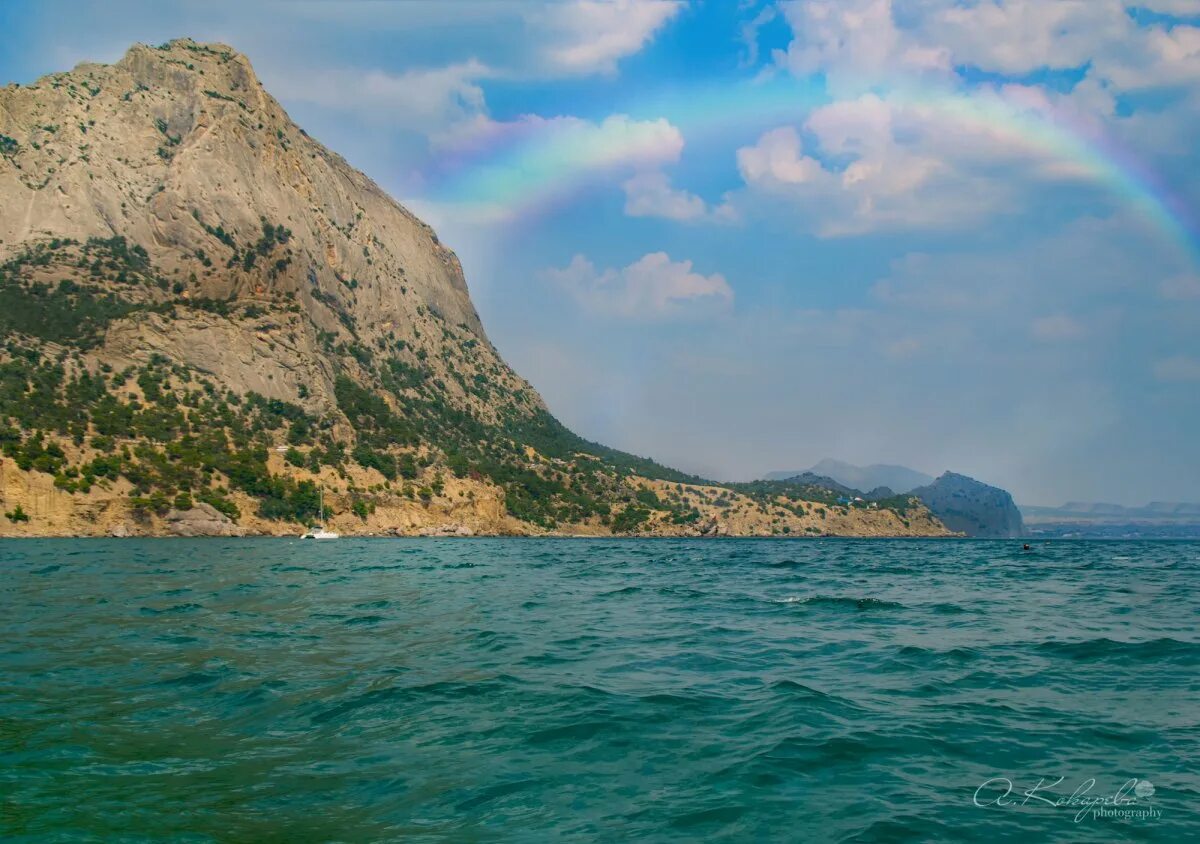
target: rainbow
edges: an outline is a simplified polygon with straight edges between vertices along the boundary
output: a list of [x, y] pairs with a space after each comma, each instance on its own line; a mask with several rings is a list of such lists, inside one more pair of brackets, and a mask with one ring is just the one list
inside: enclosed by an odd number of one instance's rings
[[[492, 123], [438, 154], [421, 199], [478, 218], [509, 220], [536, 215], [567, 200], [580, 191], [608, 183], [639, 165], [651, 166], [676, 160], [684, 140], [711, 135], [728, 136], [741, 145], [753, 143], [762, 132], [786, 123], [799, 124], [815, 109], [831, 102], [822, 79], [806, 81], [778, 79], [697, 87], [642, 100], [599, 122], [568, 118], [524, 118], [508, 123]], [[880, 93], [890, 104], [936, 116], [972, 132], [985, 133], [1018, 149], [1023, 147], [1062, 180], [1092, 183], [1109, 191], [1195, 260], [1200, 259], [1200, 226], [1187, 202], [1171, 191], [1149, 166], [1094, 125], [1022, 89], [981, 88], [970, 92], [900, 84]]]

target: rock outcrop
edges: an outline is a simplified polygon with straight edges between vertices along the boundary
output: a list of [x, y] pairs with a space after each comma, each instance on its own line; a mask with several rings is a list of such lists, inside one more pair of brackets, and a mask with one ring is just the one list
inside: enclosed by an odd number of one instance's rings
[[170, 510], [165, 517], [167, 528], [174, 535], [184, 537], [220, 537], [241, 536], [245, 534], [245, 530], [211, 505], [206, 503], [200, 503], [187, 510]]
[[964, 475], [946, 472], [929, 485], [915, 489], [910, 493], [918, 498], [951, 530], [964, 533], [969, 537], [990, 538], [1017, 538], [1026, 534], [1020, 512], [1009, 493], [1002, 489], [982, 483]]

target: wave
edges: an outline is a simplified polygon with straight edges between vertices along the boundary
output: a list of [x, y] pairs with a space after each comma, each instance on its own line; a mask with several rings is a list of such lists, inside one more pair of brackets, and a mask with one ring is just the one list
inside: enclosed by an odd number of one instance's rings
[[864, 828], [840, 840], [846, 842], [900, 841], [907, 840], [949, 840], [955, 837], [951, 828], [936, 821], [913, 814], [900, 814], [874, 821]]
[[1036, 648], [1038, 652], [1067, 658], [1076, 661], [1110, 661], [1128, 663], [1142, 663], [1160, 659], [1193, 661], [1200, 660], [1200, 643], [1190, 642], [1164, 637], [1138, 642], [1119, 641], [1105, 637], [1073, 642], [1048, 641], [1038, 644]]
[[539, 785], [540, 781], [533, 779], [526, 779], [517, 781], [502, 783], [481, 789], [472, 797], [458, 803], [455, 808], [461, 812], [481, 806], [489, 802]]
[[939, 614], [963, 614], [971, 611], [957, 604], [948, 602], [943, 602], [929, 606], [928, 609], [933, 612]]
[[223, 677], [217, 674], [198, 671], [193, 671], [176, 677], [161, 681], [155, 685], [170, 687], [170, 686], [177, 686], [192, 687], [219, 683]]
[[721, 805], [682, 814], [673, 817], [670, 821], [671, 826], [678, 829], [691, 829], [697, 827], [722, 827], [734, 822], [743, 816], [748, 810], [746, 806], [736, 805]]
[[967, 647], [955, 647], [947, 649], [940, 649], [928, 648], [917, 645], [907, 645], [899, 649], [896, 655], [901, 659], [914, 659], [922, 661], [943, 661], [966, 662], [980, 658], [981, 651]]
[[139, 612], [143, 615], [156, 616], [156, 615], [189, 613], [197, 610], [204, 609], [202, 605], [195, 603], [182, 603], [163, 609], [144, 606], [140, 608]]
[[538, 745], [564, 741], [573, 743], [587, 740], [610, 731], [621, 729], [621, 724], [611, 719], [576, 722], [538, 730], [528, 735], [526, 739], [528, 744]]
[[812, 562], [793, 559], [791, 558], [787, 558], [780, 560], [772, 560], [766, 562], [766, 566], [770, 568], [803, 568], [812, 566]]
[[799, 604], [815, 607], [823, 607], [846, 610], [851, 609], [858, 611], [893, 609], [908, 609], [904, 604], [872, 597], [834, 596], [819, 595], [807, 597], [794, 596], [777, 600], [776, 603], [793, 604]]
[[376, 614], [367, 614], [350, 618], [344, 621], [343, 624], [351, 626], [368, 625], [376, 624], [385, 620], [384, 616]]
[[642, 591], [642, 587], [631, 585], [605, 592], [599, 594], [599, 597], [610, 597], [620, 595], [635, 594]]
[[865, 735], [839, 736], [818, 740], [795, 737], [787, 738], [777, 744], [770, 750], [759, 755], [760, 759], [778, 765], [810, 771], [824, 767], [851, 764], [857, 765], [872, 757], [890, 754], [896, 749], [878, 733], [870, 733]]
[[393, 704], [416, 698], [434, 697], [454, 700], [499, 694], [505, 685], [513, 679], [506, 674], [495, 678], [476, 682], [456, 681], [436, 681], [424, 684], [405, 686], [395, 686], [367, 691], [349, 698], [338, 704], [323, 709], [310, 716], [313, 722], [319, 724], [330, 722], [356, 713], [360, 710], [382, 705]]
[[827, 699], [831, 697], [829, 694], [792, 680], [785, 679], [777, 681], [771, 684], [771, 688], [778, 691], [796, 694], [800, 696]]

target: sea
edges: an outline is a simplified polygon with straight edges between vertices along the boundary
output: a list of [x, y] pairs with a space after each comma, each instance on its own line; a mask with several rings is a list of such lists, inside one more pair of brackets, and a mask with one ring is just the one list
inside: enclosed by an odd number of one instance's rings
[[1200, 841], [1200, 542], [1177, 541], [1022, 541], [794, 539], [346, 539], [328, 542], [265, 539], [0, 540], [0, 839], [7, 841], [802, 842], [971, 841]]

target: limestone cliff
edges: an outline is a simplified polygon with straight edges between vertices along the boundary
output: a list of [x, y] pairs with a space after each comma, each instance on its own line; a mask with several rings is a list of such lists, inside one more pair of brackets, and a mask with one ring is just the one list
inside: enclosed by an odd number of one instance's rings
[[[469, 373], [486, 372], [507, 403], [529, 409], [541, 407], [537, 395], [499, 361], [487, 340], [469, 297], [459, 262], [428, 227], [393, 201], [371, 181], [297, 128], [260, 84], [246, 58], [225, 47], [180, 40], [159, 48], [137, 45], [113, 66], [81, 65], [71, 72], [0, 90], [0, 134], [9, 140], [0, 167], [0, 255], [11, 257], [35, 242], [121, 237], [145, 250], [145, 262], [168, 289], [148, 285], [121, 290], [123, 296], [142, 303], [230, 300], [284, 310], [293, 317], [282, 321], [214, 319], [206, 313], [176, 311], [168, 319], [143, 311], [115, 326], [106, 340], [104, 358], [114, 365], [145, 362], [156, 351], [211, 373], [235, 390], [296, 402], [315, 412], [333, 412], [333, 367], [324, 365], [320, 338], [323, 333], [373, 349], [387, 346], [409, 361], [444, 348], [443, 330], [462, 342], [474, 340]], [[460, 380], [446, 383], [447, 397], [481, 411], [496, 410], [495, 402], [473, 402]], [[53, 260], [45, 273], [50, 281], [59, 281]], [[429, 366], [445, 374], [436, 356]]]
[[474, 311], [458, 260], [432, 230], [296, 125], [262, 87], [246, 58], [227, 47], [180, 40], [157, 47], [137, 45], [113, 66], [89, 65], [0, 90], [0, 500], [3, 534], [296, 533], [300, 524], [324, 517], [344, 532], [403, 533], [944, 534], [947, 530], [916, 501], [854, 512], [804, 506], [794, 492], [724, 488], [578, 438], [554, 420], [535, 391], [499, 358]]

